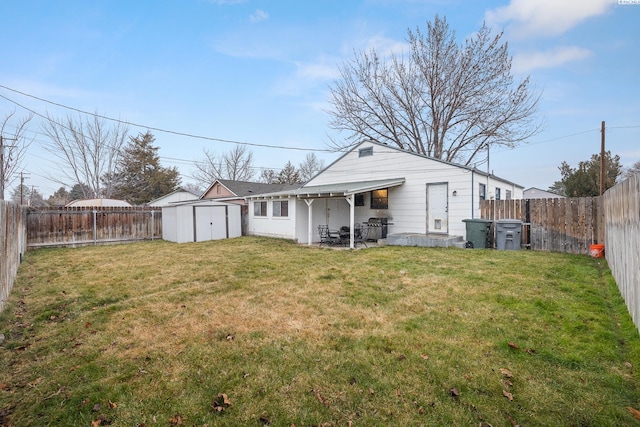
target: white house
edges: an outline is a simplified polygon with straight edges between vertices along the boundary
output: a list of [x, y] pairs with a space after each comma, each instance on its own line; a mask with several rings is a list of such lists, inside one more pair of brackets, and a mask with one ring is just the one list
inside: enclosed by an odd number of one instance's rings
[[168, 206], [173, 203], [187, 201], [198, 200], [200, 195], [193, 192], [189, 190], [184, 189], [180, 187], [172, 192], [162, 196], [147, 203], [147, 206], [156, 207]]
[[351, 233], [351, 247], [354, 247], [353, 225], [364, 223], [387, 222], [387, 238], [400, 235], [415, 235], [460, 236], [466, 241], [466, 226], [463, 219], [480, 218], [480, 201], [487, 198], [500, 199], [522, 198], [524, 187], [479, 170], [408, 152], [381, 144], [367, 141], [361, 143], [335, 161], [304, 185], [296, 190], [249, 196], [249, 219], [248, 234], [286, 238], [309, 244], [319, 241], [318, 225], [327, 225], [333, 230], [347, 225]]

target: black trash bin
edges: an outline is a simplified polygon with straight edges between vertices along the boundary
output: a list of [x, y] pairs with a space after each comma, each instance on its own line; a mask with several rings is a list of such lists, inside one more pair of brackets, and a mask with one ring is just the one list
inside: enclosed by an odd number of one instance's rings
[[496, 248], [499, 250], [519, 250], [521, 245], [522, 221], [513, 219], [502, 219], [496, 221]]
[[462, 221], [466, 223], [466, 233], [467, 247], [478, 248], [489, 248], [489, 238], [492, 221], [484, 219], [465, 219]]

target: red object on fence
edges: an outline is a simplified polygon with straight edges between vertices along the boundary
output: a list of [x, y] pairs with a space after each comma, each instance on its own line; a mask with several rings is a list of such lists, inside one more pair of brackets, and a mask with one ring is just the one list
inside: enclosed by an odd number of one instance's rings
[[604, 245], [600, 244], [591, 244], [590, 247], [590, 255], [595, 258], [603, 258], [604, 256]]

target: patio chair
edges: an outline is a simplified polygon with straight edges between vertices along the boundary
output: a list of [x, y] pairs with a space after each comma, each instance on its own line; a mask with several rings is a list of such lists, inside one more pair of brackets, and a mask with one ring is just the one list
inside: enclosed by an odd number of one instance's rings
[[364, 245], [364, 246], [368, 248], [367, 243], [366, 243], [368, 235], [369, 227], [365, 226], [365, 227], [361, 226], [357, 223], [354, 228], [354, 247], [357, 247], [358, 243], [360, 243]]
[[320, 239], [320, 247], [324, 244], [332, 244], [329, 232], [329, 228], [328, 225], [319, 225], [318, 227], [318, 231]]

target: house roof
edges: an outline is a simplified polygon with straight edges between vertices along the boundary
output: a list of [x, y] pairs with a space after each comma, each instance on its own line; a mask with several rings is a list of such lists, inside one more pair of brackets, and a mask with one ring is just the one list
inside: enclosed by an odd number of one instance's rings
[[229, 190], [232, 193], [238, 197], [246, 197], [258, 194], [279, 192], [282, 191], [290, 191], [298, 188], [303, 184], [272, 184], [244, 181], [240, 181], [221, 179], [216, 179], [211, 185], [203, 194], [203, 196], [208, 193], [215, 184], [219, 183]]
[[159, 197], [147, 203], [147, 205], [150, 205], [158, 202], [173, 195], [181, 192], [190, 194], [196, 197], [196, 198], [200, 197], [200, 194], [198, 194], [192, 191], [180, 187], [175, 190], [169, 193]]
[[432, 157], [419, 153], [403, 150], [397, 147], [369, 140], [365, 140], [356, 144], [335, 160], [316, 175], [320, 175], [323, 171], [330, 168], [334, 164], [338, 162], [350, 153], [356, 151], [362, 144], [371, 144], [376, 145], [410, 155], [419, 157], [433, 161], [473, 172], [480, 175], [485, 176], [499, 180], [510, 185], [524, 189], [524, 186], [518, 184], [500, 177], [488, 172], [480, 170], [475, 167], [466, 166], [459, 164]]
[[274, 198], [286, 196], [295, 196], [302, 199], [342, 197], [367, 192], [383, 188], [395, 187], [401, 185], [405, 182], [405, 178], [396, 178], [392, 179], [388, 179], [367, 181], [347, 182], [314, 186], [305, 186], [289, 191], [284, 191], [262, 194], [249, 195], [248, 198]]

